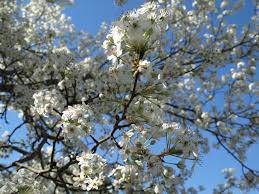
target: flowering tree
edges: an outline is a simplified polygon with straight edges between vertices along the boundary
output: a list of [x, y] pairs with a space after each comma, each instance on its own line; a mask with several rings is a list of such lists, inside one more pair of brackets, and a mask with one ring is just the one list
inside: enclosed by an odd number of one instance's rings
[[[258, 16], [256, 12], [256, 2], [254, 2], [254, 15], [246, 25], [240, 26], [230, 24], [229, 19], [243, 7], [243, 0], [234, 1], [196, 0], [192, 1], [174, 0], [145, 1], [142, 6], [124, 14], [108, 28], [104, 23], [96, 36], [83, 32], [76, 32], [68, 17], [63, 14], [63, 8], [72, 2], [67, 0], [0, 0], [0, 94], [2, 119], [8, 120], [7, 110], [11, 109], [21, 115], [22, 123], [18, 126], [5, 132], [0, 140], [0, 158], [6, 158], [6, 162], [0, 164], [0, 193], [142, 193], [198, 193], [203, 188], [185, 188], [185, 182], [191, 175], [202, 156], [207, 154], [212, 145], [211, 140], [217, 141], [213, 146], [217, 149], [222, 148], [235, 160], [239, 163], [243, 173], [240, 177], [234, 176], [233, 169], [224, 169], [226, 184], [220, 184], [214, 189], [215, 193], [230, 193], [232, 189], [239, 189], [244, 192], [259, 188], [259, 171], [251, 168], [246, 164], [246, 154], [249, 147], [257, 142], [259, 135], [258, 98], [259, 92], [256, 80], [256, 61], [258, 57]], [[21, 154], [15, 160], [9, 159], [15, 152]], [[24, 137], [17, 136], [18, 130], [23, 130]], [[123, 5], [126, 1], [116, 0], [117, 5]]]

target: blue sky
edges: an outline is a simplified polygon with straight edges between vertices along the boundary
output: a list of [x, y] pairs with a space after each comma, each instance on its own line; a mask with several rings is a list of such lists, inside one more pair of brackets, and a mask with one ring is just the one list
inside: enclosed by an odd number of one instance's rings
[[104, 21], [108, 24], [109, 24], [121, 15], [123, 12], [133, 8], [139, 5], [141, 5], [142, 0], [129, 0], [129, 2], [125, 5], [127, 6], [120, 7], [116, 6], [113, 1], [114, 0], [73, 0], [76, 1], [74, 5], [67, 8], [65, 12], [67, 15], [71, 16], [73, 22], [78, 30], [84, 30], [91, 33], [95, 34], [99, 29], [99, 27], [102, 23]]
[[[71, 6], [66, 9], [65, 13], [72, 18], [72, 21], [75, 25], [77, 30], [84, 30], [93, 34], [98, 32], [99, 27], [103, 21], [109, 24], [121, 15], [125, 11], [133, 8], [141, 4], [142, 0], [129, 0], [129, 3], [123, 7], [119, 7], [114, 4], [112, 0], [75, 0], [75, 5]], [[219, 151], [212, 150], [207, 156], [203, 156], [201, 164], [197, 167], [192, 178], [188, 182], [188, 184], [193, 186], [204, 185], [207, 189], [203, 194], [211, 193], [214, 186], [218, 183], [222, 183], [224, 179], [221, 173], [221, 169], [228, 167], [233, 167], [239, 169], [240, 165], [236, 162], [227, 154], [223, 150]], [[242, 10], [242, 14], [236, 15], [235, 19], [231, 19], [229, 22], [233, 23], [242, 24], [246, 23], [251, 13], [251, 4], [252, 0], [246, 0], [246, 7]], [[259, 155], [258, 144], [248, 151], [248, 159], [247, 163], [251, 168], [259, 169], [259, 163], [257, 163], [258, 157]], [[15, 113], [9, 113], [10, 125], [5, 124], [1, 119], [0, 122], [0, 135], [6, 129], [11, 129], [20, 124], [21, 122]], [[18, 134], [18, 135], [22, 133], [23, 129]], [[254, 191], [253, 194], [257, 194]]]

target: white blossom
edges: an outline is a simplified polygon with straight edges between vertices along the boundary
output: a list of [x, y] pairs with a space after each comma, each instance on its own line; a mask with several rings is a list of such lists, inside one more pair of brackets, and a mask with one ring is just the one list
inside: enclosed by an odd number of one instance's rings
[[93, 113], [92, 112], [89, 106], [85, 105], [76, 105], [74, 106], [68, 106], [68, 108], [67, 109], [63, 111], [62, 115], [63, 127], [63, 132], [64, 134], [67, 138], [72, 137], [80, 137], [85, 136], [91, 133], [92, 128], [90, 122], [91, 117]]

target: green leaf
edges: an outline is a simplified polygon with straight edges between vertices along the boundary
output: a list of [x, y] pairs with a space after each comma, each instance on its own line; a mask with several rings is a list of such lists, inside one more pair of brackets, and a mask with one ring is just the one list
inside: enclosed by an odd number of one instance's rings
[[144, 36], [145, 40], [148, 40], [152, 34], [153, 33], [153, 29], [151, 28], [150, 28], [144, 32]]
[[18, 194], [33, 194], [34, 193], [34, 189], [31, 187], [27, 185], [21, 185], [23, 186], [19, 186], [17, 187], [18, 191]]

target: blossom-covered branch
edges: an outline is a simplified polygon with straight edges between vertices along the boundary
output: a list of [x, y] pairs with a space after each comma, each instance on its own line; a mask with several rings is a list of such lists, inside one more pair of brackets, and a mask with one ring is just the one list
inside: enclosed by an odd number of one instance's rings
[[[187, 187], [185, 183], [191, 176], [199, 163], [209, 151], [214, 143], [214, 149], [223, 150], [239, 163], [242, 170], [240, 177], [234, 176], [235, 170], [229, 167], [222, 171], [226, 179], [226, 184], [220, 184], [214, 189], [214, 193], [228, 193], [233, 189], [238, 189], [244, 192], [258, 191], [259, 176], [258, 169], [254, 169], [247, 164], [247, 150], [258, 142], [259, 133], [258, 104], [259, 86], [255, 76], [258, 56], [258, 15], [255, 2], [251, 8], [253, 14], [245, 25], [230, 24], [230, 19], [243, 12], [244, 2], [240, 0], [236, 1], [195, 0], [191, 1], [175, 0], [147, 0], [139, 7], [124, 13], [109, 28], [103, 23], [96, 35], [76, 31], [71, 19], [62, 13], [65, 7], [73, 3], [71, 0], [1, 0], [0, 7], [0, 117], [8, 123], [10, 111], [18, 113], [21, 120], [20, 124], [3, 132], [0, 141], [0, 193], [108, 193], [197, 193], [205, 188]], [[128, 1], [122, 0], [115, 0], [120, 7]]]

